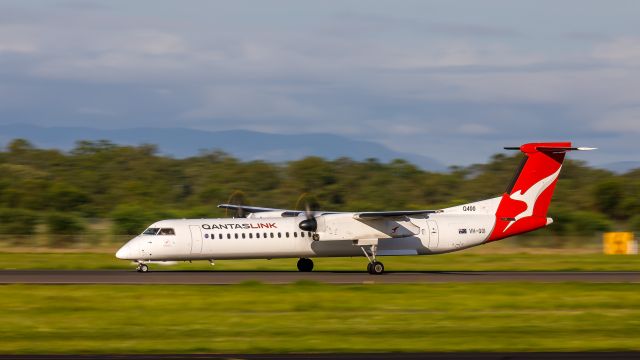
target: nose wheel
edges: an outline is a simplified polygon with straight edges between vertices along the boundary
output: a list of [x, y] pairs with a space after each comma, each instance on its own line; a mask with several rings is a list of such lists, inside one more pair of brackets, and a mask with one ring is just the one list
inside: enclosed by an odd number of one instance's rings
[[139, 272], [145, 273], [148, 272], [148, 266], [146, 264], [140, 263], [139, 263], [136, 269]]
[[314, 265], [312, 260], [307, 258], [300, 258], [297, 263], [297, 267], [300, 272], [310, 272], [314, 269], [313, 268]]

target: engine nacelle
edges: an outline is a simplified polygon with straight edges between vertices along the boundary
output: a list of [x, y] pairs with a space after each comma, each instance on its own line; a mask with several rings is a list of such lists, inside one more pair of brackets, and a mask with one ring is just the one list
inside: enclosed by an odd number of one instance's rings
[[259, 212], [251, 213], [247, 215], [247, 218], [269, 218], [280, 217], [284, 217], [283, 214], [286, 211], [267, 211], [263, 212]]

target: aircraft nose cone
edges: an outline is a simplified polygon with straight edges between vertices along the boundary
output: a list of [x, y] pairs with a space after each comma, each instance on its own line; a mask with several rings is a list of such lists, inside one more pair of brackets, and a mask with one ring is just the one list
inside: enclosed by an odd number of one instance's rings
[[129, 250], [127, 245], [125, 245], [116, 252], [115, 256], [119, 259], [128, 259], [129, 257]]

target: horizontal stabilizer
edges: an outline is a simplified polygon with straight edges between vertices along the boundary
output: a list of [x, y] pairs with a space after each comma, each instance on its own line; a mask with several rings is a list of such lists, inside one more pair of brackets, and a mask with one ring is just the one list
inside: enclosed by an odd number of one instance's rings
[[588, 147], [582, 147], [560, 146], [547, 146], [541, 145], [539, 146], [535, 144], [526, 144], [520, 147], [504, 147], [505, 150], [519, 150], [523, 152], [528, 153], [536, 151], [542, 152], [561, 153], [569, 151], [584, 151], [595, 150], [598, 148]]

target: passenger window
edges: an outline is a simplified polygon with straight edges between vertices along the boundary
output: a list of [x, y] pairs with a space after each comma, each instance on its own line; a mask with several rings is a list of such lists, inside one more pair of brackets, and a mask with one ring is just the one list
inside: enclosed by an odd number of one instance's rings
[[252, 233], [249, 233], [249, 238], [252, 239], [253, 237]]
[[308, 232], [308, 236], [311, 237], [312, 235], [312, 233], [310, 232]]
[[228, 240], [229, 238], [230, 240], [231, 236], [228, 232], [227, 237]]
[[297, 232], [293, 232], [293, 236], [296, 237], [297, 237]]
[[264, 237], [266, 240], [267, 236], [267, 234], [266, 231], [263, 235], [263, 239]]
[[245, 240], [245, 233], [243, 233], [241, 235], [243, 240], [244, 238]]
[[222, 239], [223, 237], [223, 235], [221, 234], [219, 234], [219, 239]]
[[256, 236], [256, 238], [260, 238], [260, 233], [257, 233]]
[[236, 232], [234, 235], [235, 239], [238, 239], [238, 235]]
[[205, 233], [204, 235], [205, 239], [208, 239], [209, 238], [209, 234]]
[[274, 238], [274, 233], [270, 233], [270, 237], [273, 238]]
[[289, 232], [286, 232], [285, 235], [285, 237], [289, 238]]

